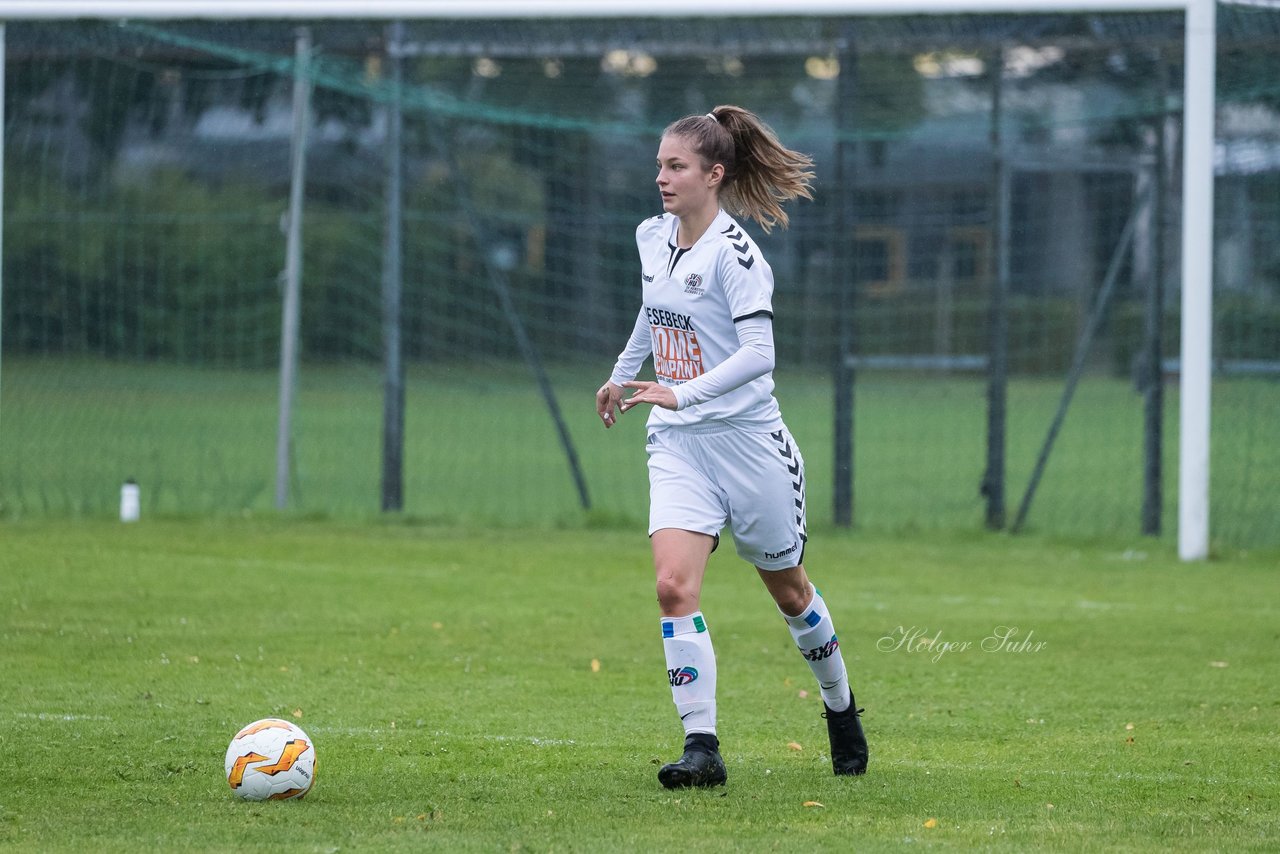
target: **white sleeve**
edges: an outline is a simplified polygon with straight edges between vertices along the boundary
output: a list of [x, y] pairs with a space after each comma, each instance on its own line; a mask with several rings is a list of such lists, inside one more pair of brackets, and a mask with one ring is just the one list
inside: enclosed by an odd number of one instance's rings
[[766, 313], [738, 320], [735, 327], [740, 346], [733, 354], [707, 373], [673, 388], [677, 402], [677, 411], [714, 399], [772, 371], [775, 363], [772, 317]]
[[635, 379], [646, 358], [652, 354], [652, 335], [649, 323], [642, 308], [638, 314], [632, 333], [626, 345], [615, 363], [609, 382], [619, 385]]

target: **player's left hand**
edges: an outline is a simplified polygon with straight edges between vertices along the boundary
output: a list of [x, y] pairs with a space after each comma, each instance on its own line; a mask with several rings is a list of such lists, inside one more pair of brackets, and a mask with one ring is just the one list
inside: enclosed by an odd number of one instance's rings
[[633, 381], [622, 384], [624, 388], [634, 389], [634, 394], [620, 402], [620, 411], [625, 412], [637, 405], [643, 403], [649, 404], [673, 411], [677, 409], [677, 400], [673, 390], [656, 382], [644, 381]]

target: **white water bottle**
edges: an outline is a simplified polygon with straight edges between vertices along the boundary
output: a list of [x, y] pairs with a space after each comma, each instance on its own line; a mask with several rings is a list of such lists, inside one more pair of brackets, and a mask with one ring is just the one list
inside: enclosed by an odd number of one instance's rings
[[133, 522], [138, 521], [140, 514], [140, 487], [133, 478], [128, 478], [121, 487], [120, 506], [120, 518], [122, 522]]

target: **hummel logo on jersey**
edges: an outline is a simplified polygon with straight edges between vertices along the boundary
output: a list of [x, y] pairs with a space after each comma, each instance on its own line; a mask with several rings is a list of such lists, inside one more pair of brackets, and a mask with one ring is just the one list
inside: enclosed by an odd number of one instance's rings
[[690, 666], [686, 666], [680, 668], [668, 670], [669, 679], [671, 686], [676, 687], [688, 684], [696, 680], [698, 676], [698, 670]]
[[684, 292], [687, 294], [701, 295], [705, 293], [703, 286], [703, 276], [692, 272], [685, 280], [685, 285]]
[[648, 283], [652, 283], [654, 280], [654, 276], [649, 274], [642, 273], [642, 278], [644, 282]]
[[754, 256], [750, 254], [750, 244], [744, 232], [734, 224], [721, 233], [727, 236], [733, 247], [739, 254], [738, 263], [746, 269], [750, 269], [754, 264]]
[[833, 635], [831, 640], [819, 647], [808, 650], [800, 649], [802, 656], [809, 661], [820, 661], [826, 659], [835, 654], [839, 647], [837, 636]]

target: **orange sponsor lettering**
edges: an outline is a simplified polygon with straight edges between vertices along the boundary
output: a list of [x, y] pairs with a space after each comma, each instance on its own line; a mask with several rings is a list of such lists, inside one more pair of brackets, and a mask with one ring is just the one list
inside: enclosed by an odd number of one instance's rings
[[652, 326], [655, 372], [661, 377], [677, 381], [685, 381], [701, 376], [704, 372], [700, 345], [695, 332], [656, 326]]

